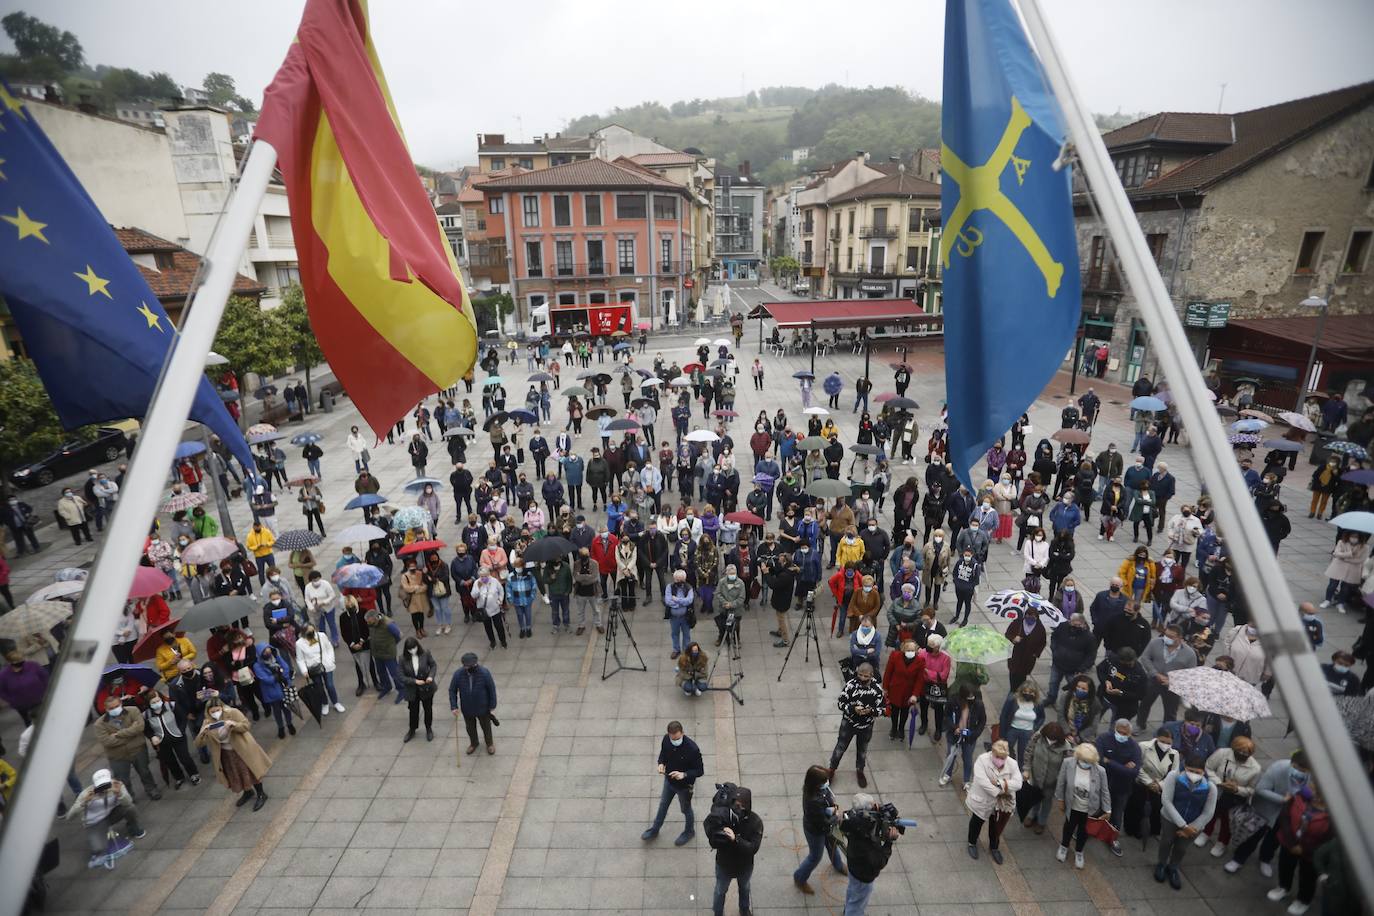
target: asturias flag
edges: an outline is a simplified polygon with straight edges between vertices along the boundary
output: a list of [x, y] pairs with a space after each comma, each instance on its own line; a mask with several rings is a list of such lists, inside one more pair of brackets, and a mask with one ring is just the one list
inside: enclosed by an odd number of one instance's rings
[[[95, 204], [21, 101], [0, 83], [0, 290], [62, 423], [69, 428], [113, 420], [145, 417], [177, 332], [160, 303]], [[248, 468], [254, 460], [244, 438], [208, 379], [202, 379], [189, 415], [213, 430]]]
[[419, 399], [454, 384], [474, 364], [477, 326], [453, 256], [406, 147], [369, 32], [365, 3], [360, 0], [307, 0], [295, 42], [267, 92], [256, 135], [276, 148], [286, 184], [303, 286], [313, 328], [326, 358], [367, 421], [379, 434], [409, 412]]
[[1066, 135], [1055, 100], [1009, 0], [947, 0], [942, 131], [942, 263], [950, 465], [961, 480], [972, 488], [970, 469], [1032, 403], [1057, 370], [1071, 346], [1081, 307], [1070, 168], [1052, 169]]

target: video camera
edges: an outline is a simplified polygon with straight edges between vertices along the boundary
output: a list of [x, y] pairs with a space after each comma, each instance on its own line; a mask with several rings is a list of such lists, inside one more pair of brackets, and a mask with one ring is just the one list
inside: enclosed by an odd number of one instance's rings
[[738, 785], [727, 782], [716, 785], [716, 790], [712, 798], [708, 814], [703, 825], [709, 839], [713, 837], [723, 842], [727, 839], [721, 834], [726, 827], [734, 830], [739, 827], [740, 820], [739, 813], [735, 806], [739, 791]]
[[816, 594], [815, 589], [812, 589], [807, 592], [803, 602], [803, 611], [810, 613], [815, 611]]
[[893, 803], [884, 803], [875, 807], [853, 807], [844, 814], [843, 821], [851, 825], [851, 832], [865, 835], [873, 844], [882, 845], [890, 842], [889, 832], [892, 827], [913, 828], [917, 826], [917, 820], [909, 818], [901, 818], [898, 810]]

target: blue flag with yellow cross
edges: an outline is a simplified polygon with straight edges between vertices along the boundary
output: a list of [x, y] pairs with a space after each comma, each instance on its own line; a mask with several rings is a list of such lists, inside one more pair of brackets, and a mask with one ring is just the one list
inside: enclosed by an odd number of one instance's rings
[[972, 489], [971, 468], [1033, 402], [1063, 362], [1073, 340], [1081, 305], [1070, 168], [1054, 169], [1066, 133], [1054, 98], [1010, 0], [948, 0], [946, 7], [942, 136], [942, 231], [939, 254], [943, 276], [943, 292], [949, 461], [958, 478]]
[[[33, 360], [61, 422], [67, 427], [146, 416], [164, 363], [178, 334], [161, 304], [89, 195], [43, 132], [24, 103], [0, 83], [0, 292], [22, 337], [24, 352]], [[208, 380], [203, 377], [189, 416], [214, 431], [247, 467], [253, 467], [252, 455], [236, 425]]]

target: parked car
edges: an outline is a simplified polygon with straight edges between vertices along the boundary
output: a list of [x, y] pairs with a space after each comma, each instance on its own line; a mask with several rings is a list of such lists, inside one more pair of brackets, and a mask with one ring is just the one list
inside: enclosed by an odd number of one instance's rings
[[794, 283], [792, 287], [792, 292], [798, 294], [805, 294], [810, 292], [810, 288], [809, 279], [803, 278], [799, 278]]
[[126, 453], [127, 437], [123, 430], [112, 427], [101, 427], [93, 440], [88, 442], [70, 441], [49, 456], [19, 468], [11, 473], [11, 480], [17, 487], [26, 488], [48, 485], [57, 479], [83, 471], [100, 464], [117, 460]]

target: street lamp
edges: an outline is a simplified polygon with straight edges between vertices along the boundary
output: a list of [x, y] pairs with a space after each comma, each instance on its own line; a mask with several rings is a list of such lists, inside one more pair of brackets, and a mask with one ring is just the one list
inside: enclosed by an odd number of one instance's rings
[[1308, 383], [1310, 379], [1329, 310], [1329, 300], [1333, 291], [1332, 284], [1327, 284], [1325, 296], [1310, 295], [1299, 303], [1300, 307], [1311, 309], [1315, 308], [1320, 310], [1312, 344], [1303, 375], [1299, 378], [1297, 401], [1293, 411], [1300, 413], [1303, 411], [1303, 404], [1308, 392]]

